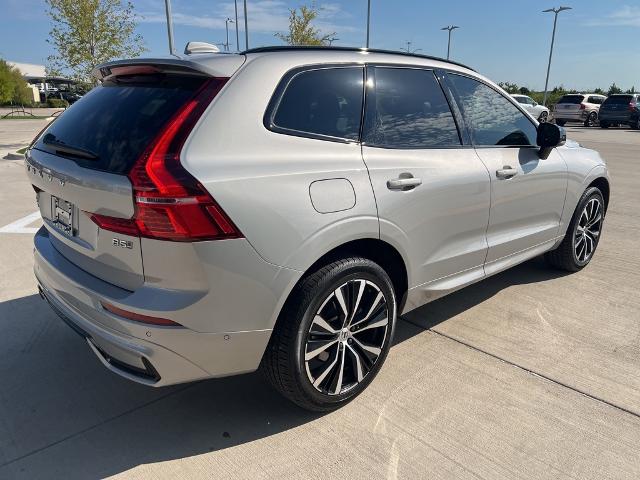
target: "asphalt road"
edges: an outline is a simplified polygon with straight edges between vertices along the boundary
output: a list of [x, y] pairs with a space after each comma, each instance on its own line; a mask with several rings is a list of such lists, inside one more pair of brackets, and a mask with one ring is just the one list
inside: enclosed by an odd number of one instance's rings
[[[379, 376], [362, 396], [341, 410], [327, 415], [311, 415], [285, 402], [255, 374], [154, 390], [125, 381], [105, 370], [79, 337], [63, 324], [38, 297], [32, 271], [31, 233], [0, 233], [0, 478], [97, 478], [115, 475], [124, 478], [323, 478], [376, 479], [380, 478], [595, 479], [640, 479], [640, 246], [637, 233], [640, 229], [640, 131], [569, 128], [570, 137], [600, 151], [608, 159], [613, 178], [612, 199], [599, 249], [591, 265], [578, 274], [563, 275], [536, 259], [408, 314], [400, 323], [395, 344]], [[20, 161], [0, 160], [0, 228], [12, 223], [10, 230], [28, 232], [39, 224], [13, 223], [35, 211], [34, 196]], [[12, 128], [2, 121], [0, 131]]]

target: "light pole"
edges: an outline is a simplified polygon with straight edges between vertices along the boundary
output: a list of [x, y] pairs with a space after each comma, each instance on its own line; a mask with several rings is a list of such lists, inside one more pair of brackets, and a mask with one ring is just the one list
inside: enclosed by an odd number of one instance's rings
[[366, 46], [367, 50], [369, 48], [370, 38], [370, 22], [371, 4], [371, 0], [368, 0], [367, 7], [367, 17], [366, 38]]
[[235, 15], [235, 19], [236, 39], [236, 51], [240, 52], [239, 41], [239, 36], [238, 15], [238, 11], [237, 0], [234, 0]]
[[448, 39], [447, 56], [447, 60], [451, 59], [450, 58], [451, 42], [451, 35], [453, 30], [460, 28], [459, 26], [452, 25], [445, 27], [441, 28], [441, 30], [448, 30]]
[[230, 23], [234, 23], [234, 21], [228, 17], [227, 17], [225, 21], [226, 35], [225, 51], [229, 51], [229, 35], [228, 24]]
[[170, 0], [165, 0], [165, 6], [167, 22], [167, 29], [169, 45], [169, 53], [174, 56], [175, 53], [174, 40], [173, 31], [172, 16], [171, 5]]
[[400, 48], [401, 52], [403, 50], [410, 54], [413, 53], [415, 53], [422, 50], [423, 49], [418, 48], [418, 49], [411, 50], [411, 46], [412, 42], [410, 41], [406, 41], [407, 45], [406, 49]]
[[247, 0], [244, 0], [244, 14], [245, 34], [245, 49], [248, 50], [249, 48], [249, 37], [248, 28], [247, 7]]
[[543, 13], [548, 13], [552, 12], [555, 14], [551, 45], [550, 50], [546, 79], [545, 84], [545, 88], [543, 101], [543, 105], [546, 106], [547, 99], [548, 95], [548, 84], [551, 64], [553, 52], [556, 30], [558, 15], [561, 11], [573, 9], [570, 7], [561, 6], [558, 8], [554, 8], [548, 9], [543, 11]]

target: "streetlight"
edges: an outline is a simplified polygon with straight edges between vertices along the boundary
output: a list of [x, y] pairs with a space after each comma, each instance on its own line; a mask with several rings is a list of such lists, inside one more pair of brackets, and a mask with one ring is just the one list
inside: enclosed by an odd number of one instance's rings
[[415, 53], [422, 50], [423, 49], [418, 48], [418, 49], [411, 50], [411, 46], [412, 42], [411, 41], [407, 41], [407, 46], [404, 50], [401, 46], [400, 50], [403, 51], [403, 50], [410, 54]]
[[458, 26], [453, 25], [441, 28], [441, 30], [448, 30], [448, 39], [447, 56], [447, 60], [451, 59], [450, 58], [451, 40], [451, 35], [453, 30], [460, 28], [459, 26]]
[[247, 7], [247, 0], [244, 0], [244, 14], [245, 34], [245, 49], [248, 50], [249, 48], [249, 37], [248, 28]]
[[367, 17], [366, 38], [366, 46], [367, 50], [369, 48], [370, 32], [370, 22], [371, 4], [371, 0], [368, 0], [367, 7]]
[[238, 11], [237, 0], [234, 0], [235, 15], [235, 19], [236, 39], [236, 51], [240, 52], [239, 40], [239, 36], [238, 15]]
[[556, 30], [558, 15], [561, 12], [565, 10], [571, 10], [572, 7], [561, 6], [558, 8], [551, 8], [543, 11], [543, 13], [548, 13], [552, 12], [555, 14], [551, 45], [548, 66], [545, 84], [545, 87], [543, 103], [546, 107], [546, 103], [548, 94], [548, 84], [551, 64], [554, 45]]
[[175, 54], [174, 39], [173, 30], [172, 17], [172, 13], [170, 0], [165, 0], [165, 5], [167, 24], [167, 29], [169, 45], [169, 52], [172, 56]]
[[234, 20], [233, 20], [228, 17], [227, 17], [225, 21], [226, 35], [225, 51], [229, 51], [229, 35], [228, 24], [231, 23], [235, 23]]

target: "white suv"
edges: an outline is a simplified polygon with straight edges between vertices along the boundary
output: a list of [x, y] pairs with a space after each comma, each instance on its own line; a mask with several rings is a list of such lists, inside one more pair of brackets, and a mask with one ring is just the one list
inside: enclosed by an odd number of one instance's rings
[[527, 111], [535, 118], [542, 123], [548, 121], [549, 113], [549, 109], [543, 105], [537, 103], [530, 97], [525, 95], [519, 94], [515, 94], [511, 96]]
[[554, 107], [554, 116], [556, 124], [563, 126], [568, 122], [578, 122], [582, 123], [587, 127], [597, 126], [599, 111], [601, 105], [607, 97], [603, 95], [595, 94], [567, 94], [562, 97]]

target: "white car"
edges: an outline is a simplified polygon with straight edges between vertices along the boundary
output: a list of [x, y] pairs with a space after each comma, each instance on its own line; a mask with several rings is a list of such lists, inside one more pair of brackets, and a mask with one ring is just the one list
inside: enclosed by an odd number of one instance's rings
[[525, 95], [519, 94], [515, 94], [511, 96], [526, 110], [535, 118], [540, 122], [547, 122], [549, 115], [549, 109], [543, 105], [541, 105], [536, 102], [530, 97]]

